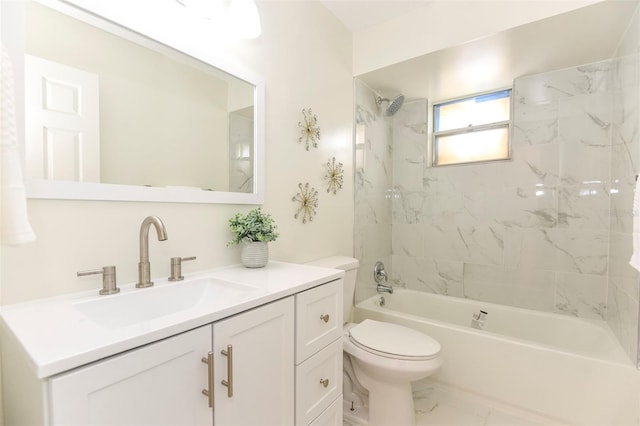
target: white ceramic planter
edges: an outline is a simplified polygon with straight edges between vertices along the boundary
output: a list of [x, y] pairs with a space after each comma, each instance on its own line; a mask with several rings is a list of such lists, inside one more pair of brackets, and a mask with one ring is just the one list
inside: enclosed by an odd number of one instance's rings
[[268, 242], [251, 242], [249, 243], [243, 243], [241, 250], [241, 261], [244, 266], [248, 268], [259, 268], [263, 267], [267, 264], [268, 260]]

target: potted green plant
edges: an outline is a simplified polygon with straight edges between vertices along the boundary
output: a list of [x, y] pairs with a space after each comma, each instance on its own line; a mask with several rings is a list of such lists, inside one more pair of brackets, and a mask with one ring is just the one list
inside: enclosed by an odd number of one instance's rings
[[228, 246], [241, 245], [241, 261], [244, 266], [250, 268], [257, 268], [264, 267], [268, 261], [268, 242], [275, 241], [279, 235], [277, 231], [277, 227], [273, 218], [269, 214], [263, 213], [259, 207], [245, 214], [239, 213], [229, 219], [229, 226], [234, 238], [228, 242]]

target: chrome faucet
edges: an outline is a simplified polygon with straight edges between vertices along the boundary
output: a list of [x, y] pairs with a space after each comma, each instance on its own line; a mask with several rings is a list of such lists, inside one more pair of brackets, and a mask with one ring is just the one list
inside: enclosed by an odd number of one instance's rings
[[139, 238], [140, 256], [140, 260], [138, 264], [138, 281], [136, 285], [137, 288], [144, 288], [152, 286], [153, 283], [150, 279], [150, 267], [148, 247], [148, 239], [149, 229], [152, 224], [155, 228], [159, 241], [167, 240], [167, 235], [164, 223], [157, 216], [149, 216], [142, 221]]
[[384, 268], [384, 264], [380, 261], [377, 261], [374, 266], [374, 272], [373, 270], [374, 280], [377, 284], [376, 288], [378, 293], [387, 292], [385, 293], [393, 294], [393, 287], [390, 285], [382, 284], [382, 281], [388, 282], [388, 276]]
[[392, 286], [379, 283], [378, 283], [376, 288], [378, 293], [385, 293], [393, 294], [394, 290]]

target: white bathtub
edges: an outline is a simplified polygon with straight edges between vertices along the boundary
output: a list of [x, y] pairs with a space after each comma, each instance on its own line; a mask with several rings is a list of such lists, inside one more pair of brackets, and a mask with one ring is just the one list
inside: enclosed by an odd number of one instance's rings
[[[442, 346], [444, 365], [432, 379], [451, 386], [568, 423], [595, 425], [640, 425], [640, 372], [632, 364], [605, 322], [589, 321], [566, 316], [408, 290], [398, 289], [392, 295], [374, 296], [357, 304], [354, 314], [356, 323], [366, 318], [391, 322], [418, 329], [438, 340]], [[470, 327], [473, 315], [481, 310], [487, 312], [484, 328], [480, 330]], [[380, 297], [384, 297], [386, 305], [380, 306]]]

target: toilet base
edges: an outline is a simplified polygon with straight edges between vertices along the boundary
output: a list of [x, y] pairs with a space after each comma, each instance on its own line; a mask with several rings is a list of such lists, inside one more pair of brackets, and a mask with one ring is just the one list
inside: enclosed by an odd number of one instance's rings
[[345, 396], [343, 400], [343, 413], [344, 425], [349, 426], [411, 426], [415, 425], [415, 411], [411, 386], [409, 385], [403, 386], [394, 386], [394, 389], [382, 389], [374, 393], [372, 399], [372, 393], [369, 394], [369, 406], [363, 405], [358, 401], [351, 400]]
[[354, 360], [353, 366], [359, 381], [368, 391], [368, 413], [369, 425], [374, 426], [411, 426], [415, 425], [415, 412], [411, 382], [407, 381], [393, 382], [387, 382], [376, 380], [365, 373], [358, 360]]
[[411, 386], [410, 383], [402, 383], [398, 384], [380, 384], [374, 389], [369, 388], [369, 425], [374, 426], [388, 426], [392, 425], [399, 426], [411, 426], [415, 425], [415, 411]]

